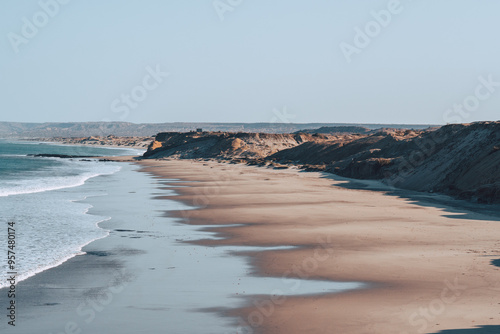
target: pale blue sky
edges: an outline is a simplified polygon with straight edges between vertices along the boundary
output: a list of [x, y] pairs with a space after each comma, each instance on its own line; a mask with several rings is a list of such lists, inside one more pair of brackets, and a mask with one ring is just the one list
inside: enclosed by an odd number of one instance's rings
[[[25, 122], [122, 120], [132, 122], [206, 121], [211, 122], [262, 122], [283, 121], [300, 122], [401, 123], [437, 124], [500, 119], [500, 87], [486, 81], [500, 82], [500, 47], [498, 41], [500, 2], [489, 0], [401, 0], [398, 6], [395, 1], [361, 0], [219, 0], [73, 0], [54, 8], [55, 0], [4, 0], [0, 14], [0, 120]], [[348, 44], [355, 48], [355, 28], [366, 29], [368, 24], [372, 36], [369, 45], [357, 48], [348, 62], [340, 47]], [[384, 10], [389, 7], [394, 9], [389, 22], [383, 26], [376, 22], [371, 12]], [[150, 75], [157, 68], [169, 76], [160, 75], [156, 80]], [[53, 4], [45, 9], [51, 16], [42, 12], [41, 3]], [[38, 32], [29, 31], [29, 25], [38, 23]], [[451, 109], [455, 104], [467, 104], [466, 109]]]

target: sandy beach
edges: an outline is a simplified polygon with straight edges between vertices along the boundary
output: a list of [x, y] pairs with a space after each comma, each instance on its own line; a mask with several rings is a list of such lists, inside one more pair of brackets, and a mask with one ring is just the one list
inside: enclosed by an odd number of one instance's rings
[[[208, 161], [178, 160], [136, 160], [131, 157], [117, 157], [124, 169], [114, 175], [92, 179], [84, 186], [95, 195], [83, 201], [92, 204], [89, 214], [112, 217], [99, 225], [110, 234], [83, 247], [83, 254], [17, 284], [18, 324], [15, 328], [0, 323], [1, 333], [108, 333], [120, 327], [122, 333], [390, 333], [400, 334], [421, 333], [455, 334], [464, 332], [446, 330], [482, 327], [470, 333], [498, 333], [500, 283], [497, 217], [492, 206], [478, 206], [439, 195], [380, 189], [380, 184], [338, 178], [330, 174], [301, 172], [295, 169], [274, 169]], [[1, 293], [0, 304], [7, 305], [6, 293]]]
[[[177, 211], [172, 214], [193, 225], [217, 225], [210, 229], [225, 238], [200, 241], [206, 245], [296, 246], [296, 248], [250, 253], [256, 274], [276, 277], [365, 282], [366, 288], [347, 293], [278, 298], [270, 292], [248, 299], [247, 306], [222, 313], [239, 318], [241, 332], [281, 333], [439, 333], [443, 330], [477, 328], [473, 333], [496, 333], [500, 331], [498, 316], [500, 312], [500, 274], [498, 266], [500, 237], [498, 216], [478, 213], [475, 206], [440, 195], [424, 195], [410, 192], [374, 191], [359, 189], [361, 183], [317, 173], [307, 173], [296, 170], [282, 170], [187, 160], [150, 161], [142, 160], [143, 169], [159, 177], [184, 181], [176, 185], [187, 186], [176, 190], [181, 195], [174, 198], [199, 209]], [[288, 286], [295, 291], [300, 291], [300, 286]], [[457, 330], [442, 333], [463, 333]]]

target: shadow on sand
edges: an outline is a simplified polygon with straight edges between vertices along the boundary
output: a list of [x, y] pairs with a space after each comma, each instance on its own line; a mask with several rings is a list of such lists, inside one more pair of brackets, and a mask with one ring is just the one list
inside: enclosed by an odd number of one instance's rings
[[404, 199], [408, 202], [420, 206], [437, 208], [443, 210], [443, 217], [455, 219], [480, 220], [493, 220], [500, 221], [500, 206], [496, 205], [492, 205], [475, 203], [463, 200], [458, 200], [446, 195], [435, 193], [427, 193], [395, 188], [384, 184], [378, 180], [363, 180], [351, 179], [328, 173], [323, 173], [322, 177], [333, 180], [343, 182], [334, 186], [343, 187], [341, 188], [383, 192], [385, 195], [398, 197]]
[[470, 329], [463, 329], [445, 330], [438, 332], [432, 334], [499, 334], [500, 332], [500, 326], [494, 325], [488, 325]]
[[[404, 199], [409, 203], [425, 207], [431, 207], [440, 209], [444, 212], [441, 216], [454, 219], [481, 220], [487, 220], [500, 221], [500, 207], [497, 205], [490, 205], [474, 203], [468, 201], [455, 199], [449, 196], [441, 194], [420, 192], [396, 188], [388, 186], [377, 180], [361, 180], [351, 179], [328, 173], [323, 173], [322, 177], [336, 181], [341, 181], [334, 186], [349, 189], [353, 189], [382, 192], [388, 196], [395, 196]], [[486, 325], [470, 329], [456, 329], [439, 331], [431, 334], [500, 334], [500, 325]], [[500, 259], [491, 260], [491, 265], [500, 267]]]
[[[500, 267], [500, 259], [494, 259], [496, 260], [492, 260], [491, 263], [494, 267], [495, 266]], [[500, 334], [500, 331], [499, 332]]]

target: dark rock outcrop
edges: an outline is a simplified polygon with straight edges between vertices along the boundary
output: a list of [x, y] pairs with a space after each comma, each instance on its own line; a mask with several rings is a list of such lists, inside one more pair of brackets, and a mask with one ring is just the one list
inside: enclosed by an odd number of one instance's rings
[[94, 158], [94, 156], [77, 155], [73, 155], [55, 154], [29, 154], [26, 156], [41, 157], [46, 157], [59, 158], [63, 158], [67, 159], [72, 158]]

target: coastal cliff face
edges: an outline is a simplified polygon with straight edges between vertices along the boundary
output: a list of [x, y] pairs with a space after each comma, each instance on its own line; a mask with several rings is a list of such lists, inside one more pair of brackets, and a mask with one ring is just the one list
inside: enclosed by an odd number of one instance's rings
[[380, 180], [392, 186], [412, 190], [445, 193], [456, 197], [484, 203], [500, 203], [500, 122], [478, 122], [470, 124], [457, 124], [424, 130], [383, 129], [367, 133], [331, 135], [298, 133], [292, 134], [232, 133], [220, 132], [184, 133], [170, 132], [158, 134], [144, 155], [145, 158], [193, 158], [230, 160], [254, 164], [280, 166], [295, 165], [307, 170], [320, 170], [351, 178]]
[[402, 130], [384, 130], [356, 140], [346, 140], [342, 142], [306, 143], [291, 149], [278, 152], [269, 158], [277, 160], [291, 160], [297, 163], [320, 166], [326, 171], [350, 178], [383, 180], [387, 184], [400, 188], [422, 191], [438, 192], [485, 203], [500, 203], [500, 122], [477, 122], [479, 123], [449, 125], [436, 129], [422, 131]]
[[326, 140], [328, 137], [324, 135], [296, 134], [241, 133], [215, 132], [191, 132], [187, 133], [169, 132], [164, 133], [159, 133], [149, 147], [143, 157], [153, 158], [168, 157], [193, 159], [200, 158], [229, 159], [247, 159], [264, 158], [282, 150], [297, 146], [305, 142], [312, 141]]

